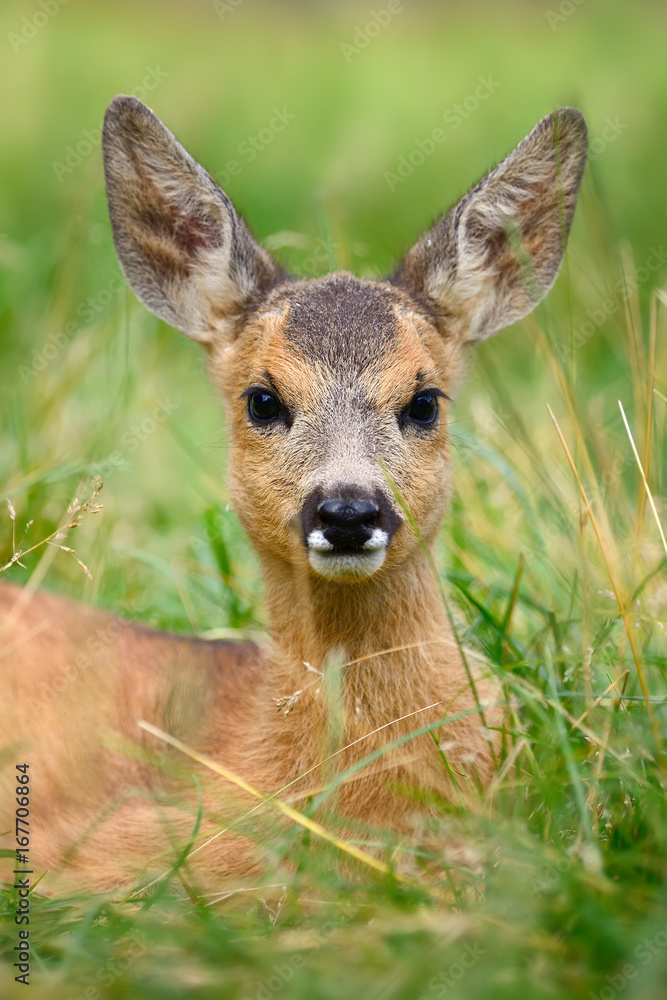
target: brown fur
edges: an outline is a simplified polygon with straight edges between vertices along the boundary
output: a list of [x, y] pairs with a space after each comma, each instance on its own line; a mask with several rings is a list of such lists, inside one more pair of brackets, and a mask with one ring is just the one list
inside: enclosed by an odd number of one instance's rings
[[[230, 489], [236, 509], [262, 560], [271, 626], [268, 647], [208, 642], [156, 633], [49, 595], [0, 587], [3, 693], [1, 721], [6, 767], [0, 775], [2, 808], [11, 807], [14, 761], [30, 761], [33, 792], [33, 859], [103, 888], [127, 883], [145, 868], [165, 868], [191, 832], [194, 805], [190, 767], [136, 726], [142, 718], [166, 730], [268, 794], [292, 782], [287, 796], [297, 801], [327, 778], [421, 725], [464, 712], [441, 730], [442, 749], [464, 795], [491, 780], [502, 717], [497, 688], [488, 678], [471, 681], [455, 643], [423, 544], [432, 548], [451, 490], [446, 404], [463, 370], [468, 342], [488, 335], [528, 312], [556, 278], [585, 160], [585, 126], [579, 113], [567, 108], [546, 119], [411, 250], [391, 282], [363, 282], [344, 272], [311, 281], [289, 280], [255, 242], [227, 198], [146, 107], [131, 98], [116, 98], [106, 116], [104, 151], [110, 213], [118, 255], [130, 283], [149, 307], [205, 346], [231, 431]], [[335, 802], [340, 814], [406, 832], [415, 806], [398, 789], [454, 796], [451, 779], [430, 737], [424, 735], [376, 760], [339, 789]], [[353, 489], [380, 500], [388, 539], [384, 561], [370, 576], [330, 578], [313, 568], [304, 517], [314, 499]], [[206, 882], [219, 885], [252, 872], [259, 862], [251, 839], [238, 830], [209, 844], [191, 862]], [[203, 772], [206, 835], [244, 810], [249, 803], [226, 782]], [[261, 426], [248, 417], [247, 393], [259, 385], [282, 400], [281, 420]], [[440, 393], [439, 414], [428, 428], [404, 417], [413, 395], [428, 388]], [[419, 527], [417, 539], [394, 490]], [[338, 701], [328, 693], [340, 680]], [[338, 749], [333, 763], [316, 766]]]

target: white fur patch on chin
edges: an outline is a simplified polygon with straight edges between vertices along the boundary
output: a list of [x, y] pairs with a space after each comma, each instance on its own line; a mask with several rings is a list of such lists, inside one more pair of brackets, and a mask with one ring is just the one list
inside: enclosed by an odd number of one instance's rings
[[324, 552], [329, 551], [334, 547], [325, 537], [323, 531], [319, 530], [314, 530], [308, 535], [307, 544], [310, 551]]
[[345, 553], [336, 554], [314, 548], [309, 546], [309, 562], [312, 568], [320, 575], [328, 579], [358, 579], [370, 576], [379, 570], [384, 562], [386, 554], [386, 546], [369, 549], [365, 547], [366, 551], [360, 550], [359, 554]]

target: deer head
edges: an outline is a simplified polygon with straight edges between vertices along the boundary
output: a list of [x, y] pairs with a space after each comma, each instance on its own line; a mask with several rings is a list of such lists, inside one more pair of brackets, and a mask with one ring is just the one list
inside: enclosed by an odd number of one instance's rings
[[407, 508], [427, 543], [433, 537], [451, 492], [447, 408], [469, 345], [499, 331], [529, 313], [553, 285], [563, 256], [586, 158], [587, 130], [580, 112], [566, 107], [544, 118], [507, 158], [482, 179], [413, 246], [391, 278], [365, 282], [345, 272], [306, 281], [287, 276], [252, 236], [225, 193], [145, 105], [131, 97], [118, 96], [107, 110], [103, 141], [106, 182], [115, 245], [123, 271], [136, 294], [153, 312], [205, 347], [214, 379], [223, 397], [232, 434], [231, 491], [238, 514], [261, 555], [326, 580], [356, 585], [411, 558], [420, 545], [404, 513]]

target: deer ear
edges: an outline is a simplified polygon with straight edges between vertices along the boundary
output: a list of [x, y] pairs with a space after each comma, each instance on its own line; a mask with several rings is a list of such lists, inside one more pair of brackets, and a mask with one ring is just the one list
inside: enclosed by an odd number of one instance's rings
[[563, 108], [542, 119], [513, 152], [475, 186], [446, 216], [442, 217], [408, 253], [393, 280], [420, 295], [427, 295], [443, 314], [463, 314], [466, 340], [482, 340], [528, 314], [550, 289], [558, 273], [570, 229], [587, 154], [587, 128], [582, 114], [574, 108]]
[[190, 156], [149, 108], [135, 98], [121, 95], [114, 99], [106, 112], [103, 134], [103, 150], [107, 195], [115, 246], [121, 266], [131, 287], [146, 306], [163, 319], [197, 341], [209, 342], [225, 324], [230, 325], [251, 299], [276, 282], [278, 271], [271, 257], [257, 244], [222, 189]]

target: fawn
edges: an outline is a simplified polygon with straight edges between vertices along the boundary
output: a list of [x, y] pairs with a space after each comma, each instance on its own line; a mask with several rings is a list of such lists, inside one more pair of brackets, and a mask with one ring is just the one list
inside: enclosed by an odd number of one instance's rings
[[[154, 760], [165, 745], [137, 725], [143, 718], [268, 794], [278, 792], [301, 809], [313, 788], [400, 737], [445, 718], [438, 748], [427, 733], [377, 756], [336, 789], [336, 816], [409, 832], [417, 798], [423, 811], [435, 796], [450, 798], [487, 786], [494, 772], [503, 715], [494, 681], [469, 674], [450, 626], [429, 555], [452, 490], [446, 412], [470, 345], [524, 317], [551, 288], [561, 264], [586, 159], [587, 129], [579, 111], [565, 107], [546, 117], [411, 248], [394, 274], [385, 281], [365, 281], [343, 272], [305, 281], [288, 276], [254, 239], [227, 197], [147, 107], [133, 97], [117, 96], [105, 115], [103, 150], [110, 217], [118, 257], [131, 288], [154, 313], [204, 346], [231, 433], [230, 490], [235, 508], [262, 561], [271, 628], [266, 645], [203, 640], [161, 633], [45, 593], [0, 586], [2, 650], [2, 815], [13, 813], [16, 761], [30, 763], [33, 861], [103, 890], [129, 883], [150, 866], [165, 869], [191, 834], [193, 822], [192, 770], [173, 749]], [[235, 827], [191, 857], [197, 875], [212, 884], [228, 884], [260, 865], [250, 832]], [[246, 799], [225, 778], [200, 770], [206, 836], [248, 808]]]

